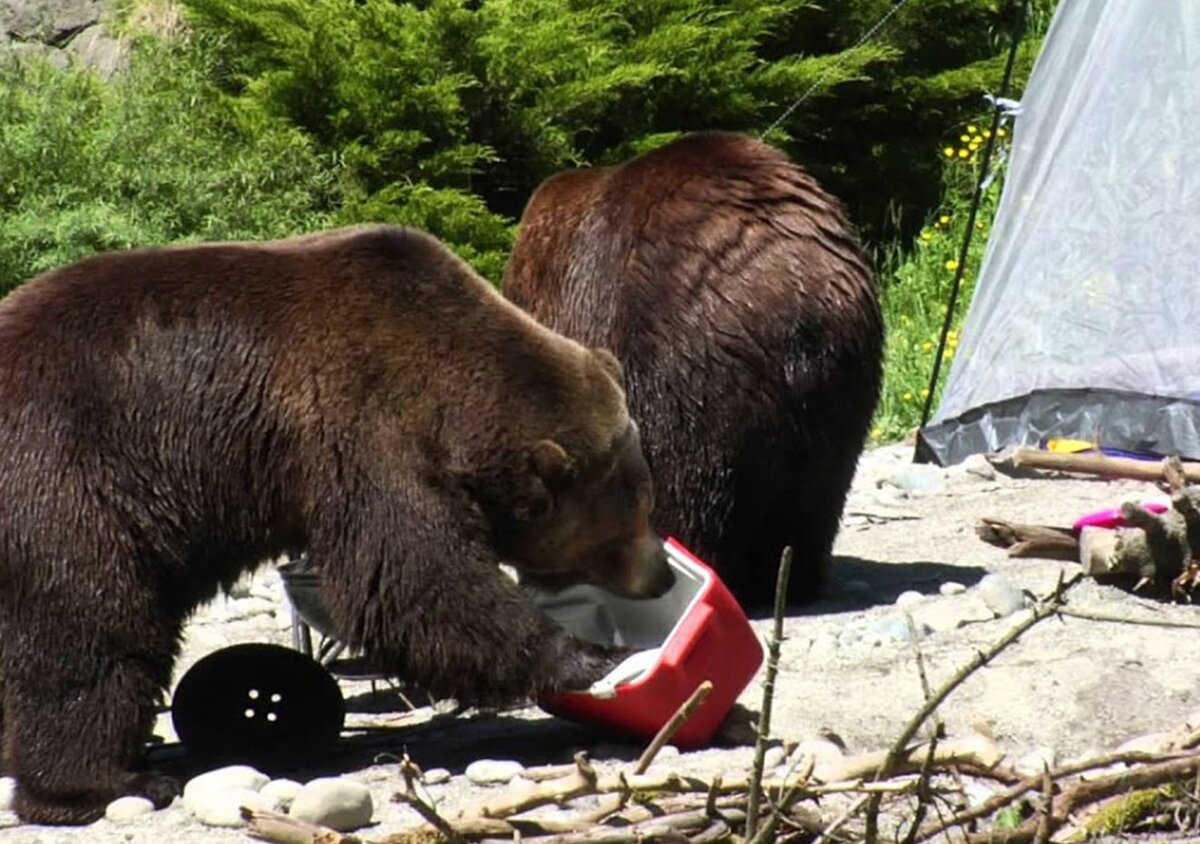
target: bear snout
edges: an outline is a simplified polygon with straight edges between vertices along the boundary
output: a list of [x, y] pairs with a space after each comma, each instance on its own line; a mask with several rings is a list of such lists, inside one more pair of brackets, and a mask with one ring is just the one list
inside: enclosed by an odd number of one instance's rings
[[629, 569], [626, 582], [613, 590], [626, 597], [645, 599], [657, 598], [669, 591], [675, 582], [675, 575], [661, 541], [656, 535], [650, 534], [649, 538], [639, 544], [638, 553]]

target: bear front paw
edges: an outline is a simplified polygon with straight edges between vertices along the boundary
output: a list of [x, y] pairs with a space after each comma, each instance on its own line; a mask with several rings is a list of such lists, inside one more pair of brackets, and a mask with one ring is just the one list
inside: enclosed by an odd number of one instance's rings
[[150, 772], [131, 775], [125, 789], [128, 794], [144, 797], [150, 800], [156, 810], [164, 809], [171, 804], [175, 797], [182, 793], [179, 782], [175, 779], [163, 774]]
[[549, 691], [583, 691], [608, 674], [632, 653], [630, 648], [599, 645], [564, 634], [558, 644], [550, 675]]

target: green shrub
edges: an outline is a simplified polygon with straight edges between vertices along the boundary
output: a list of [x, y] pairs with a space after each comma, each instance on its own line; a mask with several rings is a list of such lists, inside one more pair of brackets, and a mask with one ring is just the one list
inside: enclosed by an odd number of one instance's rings
[[0, 63], [0, 240], [0, 293], [41, 271], [101, 250], [175, 241], [274, 237], [325, 226], [336, 203], [335, 167], [317, 157], [305, 135], [241, 103], [235, 110], [208, 78], [210, 51], [190, 41], [165, 45], [141, 42], [127, 71], [104, 83], [84, 69], [58, 69], [41, 60]]
[[[900, 439], [918, 426], [939, 344], [939, 340], [969, 218], [975, 186], [988, 175], [981, 172], [982, 148], [991, 131], [981, 122], [964, 126], [947, 140], [938, 156], [947, 164], [941, 206], [931, 215], [907, 251], [895, 244], [882, 258], [879, 272], [883, 290], [883, 309], [887, 328], [884, 385], [871, 436], [876, 442]], [[937, 404], [959, 342], [962, 321], [969, 305], [1002, 188], [1003, 161], [1008, 147], [1008, 129], [1000, 128], [992, 161], [992, 178], [982, 196], [973, 231], [961, 287], [946, 344], [933, 407]]]

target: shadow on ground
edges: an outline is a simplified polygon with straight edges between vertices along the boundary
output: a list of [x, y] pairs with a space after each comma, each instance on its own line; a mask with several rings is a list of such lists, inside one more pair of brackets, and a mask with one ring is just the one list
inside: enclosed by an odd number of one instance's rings
[[[912, 591], [935, 596], [943, 583], [953, 581], [969, 587], [979, 582], [988, 572], [981, 567], [956, 565], [925, 561], [898, 563], [879, 562], [856, 557], [836, 556], [833, 562], [833, 575], [826, 594], [813, 604], [788, 609], [788, 616], [807, 616], [867, 609], [871, 607], [893, 604], [903, 592]], [[755, 612], [751, 617], [760, 620], [770, 617], [770, 612]]]
[[250, 764], [274, 778], [285, 777], [304, 782], [320, 776], [337, 776], [379, 764], [398, 763], [405, 753], [420, 766], [446, 768], [453, 774], [461, 774], [469, 763], [484, 758], [513, 759], [527, 766], [568, 763], [576, 750], [609, 742], [615, 759], [623, 755], [628, 742], [628, 758], [636, 758], [640, 745], [603, 731], [555, 718], [531, 719], [502, 714], [475, 718], [450, 716], [411, 726], [378, 727], [363, 731], [347, 729], [335, 745], [310, 762], [275, 763], [268, 759], [199, 757], [175, 742], [150, 748], [148, 761], [152, 767], [184, 782], [196, 775], [225, 765]]

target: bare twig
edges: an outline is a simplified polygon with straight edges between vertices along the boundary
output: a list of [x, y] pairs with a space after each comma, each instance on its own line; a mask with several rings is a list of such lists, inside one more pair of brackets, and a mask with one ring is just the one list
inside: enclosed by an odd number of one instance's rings
[[753, 842], [756, 835], [766, 748], [770, 732], [771, 712], [781, 644], [783, 639], [783, 619], [786, 602], [787, 588], [794, 551], [790, 545], [783, 549], [778, 570], [774, 608], [774, 626], [768, 648], [768, 662], [763, 687], [762, 707], [759, 720], [747, 808], [747, 823], [745, 837]]
[[712, 681], [706, 680], [699, 685], [669, 720], [658, 732], [639, 758], [634, 769], [634, 774], [644, 774], [658, 753], [707, 699], [713, 688]]
[[1038, 820], [1035, 833], [1035, 844], [1048, 844], [1053, 827], [1054, 806], [1053, 802], [1054, 792], [1054, 782], [1048, 766], [1043, 764], [1042, 789], [1043, 803], [1038, 812]]
[[1059, 615], [1093, 621], [1157, 627], [1189, 629], [1200, 628], [1200, 621], [1176, 620], [1149, 618], [1132, 618], [1117, 616], [1089, 610], [1084, 610], [1068, 607], [1060, 607], [1057, 611]]
[[825, 844], [832, 840], [832, 836], [864, 808], [871, 798], [870, 795], [864, 795], [852, 804], [844, 813], [829, 824], [826, 828], [817, 838], [813, 840], [812, 844]]
[[450, 844], [465, 844], [465, 840], [461, 833], [457, 830], [430, 805], [413, 793], [398, 792], [393, 796], [397, 802], [401, 802], [413, 809], [428, 823], [439, 831]]
[[[1063, 790], [1053, 807], [1048, 822], [1051, 834], [1067, 821], [1068, 817], [1081, 806], [1125, 792], [1154, 787], [1173, 780], [1193, 775], [1200, 769], [1200, 754], [1193, 754], [1187, 757], [1118, 772], [1092, 780], [1083, 781]], [[1041, 818], [1033, 818], [1011, 830], [969, 835], [967, 839], [972, 844], [1025, 844], [1034, 841]]]
[[[1005, 790], [996, 794], [977, 806], [958, 812], [947, 820], [923, 830], [917, 838], [918, 842], [925, 841], [952, 827], [962, 826], [988, 816], [1019, 799], [1027, 793], [1042, 784], [1042, 775], [1036, 775], [1024, 779]], [[1103, 755], [1060, 767], [1051, 772], [1052, 778], [1057, 781], [1080, 774], [1118, 764], [1157, 764], [1187, 759], [1200, 758], [1200, 754], [1178, 752], [1161, 754], [1138, 751], [1128, 751]]]
[[[965, 680], [1018, 640], [1030, 628], [1058, 612], [1062, 605], [1065, 592], [1083, 577], [1080, 573], [1064, 584], [1061, 576], [1053, 594], [1034, 608], [1033, 613], [1014, 626], [1010, 631], [960, 669], [933, 694], [910, 720], [892, 745], [877, 772], [876, 779], [882, 779], [890, 775], [897, 760], [924, 723], [953, 692]], [[868, 804], [864, 837], [867, 844], [875, 844], [877, 837], [880, 799], [876, 796]]]

